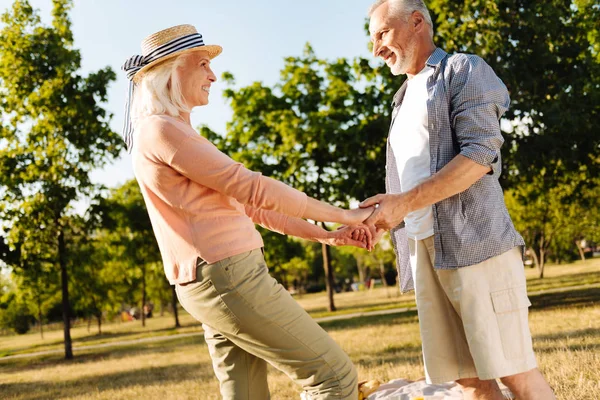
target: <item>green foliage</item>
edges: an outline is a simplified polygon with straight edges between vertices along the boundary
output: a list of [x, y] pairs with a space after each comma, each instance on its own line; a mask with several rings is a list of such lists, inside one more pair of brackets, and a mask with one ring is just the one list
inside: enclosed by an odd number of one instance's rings
[[104, 310], [113, 315], [117, 312], [122, 303], [131, 304], [140, 304], [147, 303], [149, 299], [165, 304], [171, 298], [171, 290], [163, 270], [161, 257], [141, 191], [135, 180], [130, 180], [120, 187], [112, 190], [108, 198], [97, 197], [89, 213], [96, 230], [95, 251], [97, 262], [102, 265], [90, 267], [98, 270], [96, 278], [102, 287], [103, 296], [98, 296], [97, 303], [102, 302]]
[[6, 310], [3, 310], [0, 316], [0, 324], [4, 329], [9, 329], [18, 334], [24, 334], [28, 332], [32, 323], [34, 322], [34, 318], [30, 313], [26, 304], [22, 303], [12, 302]]
[[[556, 261], [571, 261], [577, 254], [577, 242], [584, 238], [592, 241], [600, 239], [600, 185], [597, 179], [586, 183], [586, 190], [581, 192], [582, 181], [587, 181], [587, 174], [582, 166], [582, 171], [578, 173], [570, 173], [563, 168], [555, 170], [542, 170], [540, 176], [536, 177], [529, 183], [522, 183], [517, 187], [508, 190], [505, 194], [506, 203], [517, 230], [521, 232], [528, 246], [534, 254], [536, 263], [542, 277], [546, 260], [550, 256]], [[546, 178], [549, 173], [551, 181], [559, 181], [548, 188]]]
[[[68, 212], [73, 203], [82, 195], [89, 194], [94, 187], [90, 180], [90, 172], [117, 157], [123, 145], [118, 135], [109, 129], [110, 114], [102, 108], [107, 99], [107, 85], [116, 78], [114, 72], [108, 67], [85, 76], [80, 75], [81, 59], [79, 51], [73, 48], [73, 37], [68, 13], [73, 3], [67, 0], [53, 0], [52, 26], [43, 26], [38, 14], [26, 0], [16, 0], [11, 8], [3, 14], [0, 47], [0, 156], [0, 229], [7, 233], [6, 243], [12, 251], [19, 251], [21, 273], [35, 275], [39, 266], [46, 262], [59, 266], [61, 271], [64, 321], [69, 321], [68, 277], [65, 233], [69, 228]], [[67, 359], [71, 357], [69, 329], [66, 323], [65, 332], [65, 347]]]
[[5, 275], [0, 275], [0, 328], [10, 330], [18, 334], [23, 334], [28, 332], [34, 320], [27, 305], [18, 292], [16, 287]]
[[599, 171], [600, 139], [595, 126], [600, 113], [600, 3], [596, 0], [569, 1], [555, 0], [540, 2], [531, 2], [520, 0], [497, 1], [485, 0], [458, 2], [443, 0], [432, 0], [427, 4], [436, 16], [436, 43], [450, 52], [467, 52], [480, 55], [491, 65], [508, 87], [512, 100], [511, 106], [505, 118], [511, 121], [513, 128], [506, 134], [507, 142], [504, 153], [506, 169], [503, 178], [512, 187], [534, 179], [541, 169], [565, 168], [570, 171], [578, 171], [581, 165], [587, 166], [588, 176], [597, 176]]
[[[201, 127], [201, 133], [215, 142], [224, 151], [250, 168], [287, 183], [313, 197], [334, 203], [347, 205], [351, 199], [362, 199], [373, 193], [383, 190], [385, 155], [385, 140], [388, 123], [385, 118], [389, 103], [382, 100], [383, 89], [375, 85], [365, 85], [366, 81], [378, 79], [365, 60], [350, 61], [343, 59], [328, 61], [317, 58], [311, 47], [307, 44], [301, 57], [287, 57], [281, 73], [281, 81], [273, 87], [268, 87], [258, 82], [236, 90], [231, 87], [224, 92], [232, 108], [233, 118], [227, 125], [227, 134], [224, 139], [205, 127]], [[232, 74], [227, 74], [227, 82], [233, 82]]]

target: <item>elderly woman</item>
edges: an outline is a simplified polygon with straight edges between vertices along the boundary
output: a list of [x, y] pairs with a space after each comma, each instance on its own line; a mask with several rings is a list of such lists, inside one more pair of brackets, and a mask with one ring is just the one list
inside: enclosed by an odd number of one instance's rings
[[[216, 78], [210, 66], [211, 59], [220, 54], [221, 46], [205, 45], [193, 25], [180, 25], [151, 35], [142, 42], [142, 56], [131, 57], [123, 67], [132, 82], [129, 95], [134, 100], [127, 108], [124, 138], [132, 154], [135, 174], [143, 195], [161, 253], [167, 278], [175, 287], [182, 306], [202, 324], [222, 396], [227, 399], [268, 399], [267, 362], [282, 371], [303, 387], [305, 399], [357, 399], [357, 374], [348, 356], [269, 274], [262, 253], [263, 242], [255, 223], [274, 231], [332, 245], [353, 245], [365, 248], [370, 247], [370, 232], [358, 225], [371, 214], [372, 209], [343, 210], [313, 199], [284, 184], [247, 169], [224, 154], [191, 127], [190, 112], [194, 107], [208, 104], [210, 89]], [[333, 232], [325, 231], [303, 219], [342, 223], [348, 226]]]

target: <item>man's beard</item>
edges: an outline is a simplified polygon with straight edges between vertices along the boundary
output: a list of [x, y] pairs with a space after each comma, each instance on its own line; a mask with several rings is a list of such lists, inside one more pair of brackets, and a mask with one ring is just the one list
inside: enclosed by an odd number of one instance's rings
[[396, 75], [406, 74], [412, 63], [416, 50], [416, 41], [414, 35], [407, 44], [403, 55], [397, 54], [397, 59], [390, 69], [393, 75], [398, 76]]

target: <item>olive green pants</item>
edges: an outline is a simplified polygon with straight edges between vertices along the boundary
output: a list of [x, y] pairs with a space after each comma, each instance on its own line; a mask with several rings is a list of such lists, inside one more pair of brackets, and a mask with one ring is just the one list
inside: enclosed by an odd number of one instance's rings
[[221, 394], [224, 399], [247, 400], [264, 400], [270, 398], [267, 382], [267, 362], [282, 371], [301, 386], [310, 399], [358, 399], [357, 373], [350, 359], [339, 346], [299, 305], [281, 284], [269, 275], [261, 249], [257, 249], [210, 264], [198, 259], [197, 277], [194, 282], [176, 287], [180, 303], [193, 317], [202, 322], [215, 373], [220, 383]]

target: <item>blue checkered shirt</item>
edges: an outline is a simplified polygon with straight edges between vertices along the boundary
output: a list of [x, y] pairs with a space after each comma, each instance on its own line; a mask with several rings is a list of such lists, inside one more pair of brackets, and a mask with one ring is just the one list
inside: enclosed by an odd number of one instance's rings
[[[524, 241], [515, 229], [504, 202], [503, 193], [498, 180], [501, 170], [500, 148], [504, 141], [500, 131], [500, 118], [508, 108], [510, 100], [507, 89], [488, 64], [478, 56], [466, 54], [449, 55], [438, 47], [425, 63], [435, 70], [427, 82], [428, 97], [427, 104], [430, 145], [430, 171], [433, 176], [456, 156], [460, 154], [482, 165], [491, 167], [491, 171], [466, 190], [433, 205], [435, 258], [435, 269], [452, 269], [474, 265], [501, 254], [515, 247], [524, 245]], [[408, 240], [403, 223], [390, 231], [396, 254], [401, 291], [414, 290], [414, 285], [410, 265]], [[388, 137], [386, 171], [386, 192], [393, 194], [402, 193], [396, 162]], [[391, 127], [401, 106], [407, 85], [406, 81], [394, 96]]]

